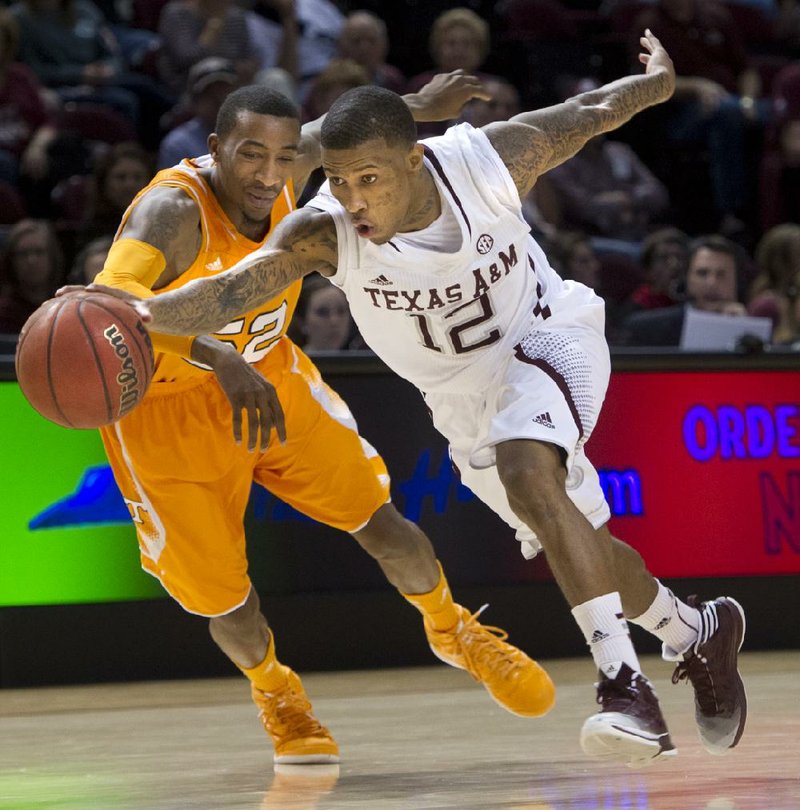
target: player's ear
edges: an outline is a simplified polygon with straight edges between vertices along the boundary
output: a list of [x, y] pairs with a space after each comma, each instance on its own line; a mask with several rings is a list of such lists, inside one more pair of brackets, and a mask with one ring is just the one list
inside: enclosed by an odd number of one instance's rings
[[408, 154], [407, 161], [408, 167], [411, 171], [416, 172], [420, 171], [424, 165], [424, 155], [423, 146], [419, 143], [415, 143]]
[[213, 158], [215, 162], [218, 161], [219, 144], [220, 142], [219, 136], [215, 133], [212, 132], [208, 137], [207, 142], [209, 153], [209, 155]]

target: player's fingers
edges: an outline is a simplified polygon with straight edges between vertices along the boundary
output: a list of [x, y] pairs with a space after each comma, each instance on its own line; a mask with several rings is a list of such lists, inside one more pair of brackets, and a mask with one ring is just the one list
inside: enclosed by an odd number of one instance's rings
[[268, 396], [263, 394], [259, 396], [259, 405], [258, 409], [259, 415], [260, 437], [260, 449], [262, 453], [268, 448], [273, 421], [272, 418], [271, 401]]
[[646, 65], [649, 63], [650, 57], [651, 59], [650, 54], [639, 54], [639, 60], [642, 64]]
[[654, 47], [652, 41], [645, 37], [640, 37], [640, 46], [649, 52], [652, 52]]
[[652, 32], [649, 28], [645, 30], [645, 34], [655, 47], [660, 47], [661, 45], [660, 41]]
[[74, 293], [78, 292], [82, 292], [86, 290], [86, 287], [82, 285], [66, 285], [61, 287], [56, 291], [55, 296], [60, 297]]
[[260, 423], [260, 419], [258, 401], [251, 400], [246, 408], [248, 420], [248, 442], [247, 447], [249, 452], [253, 452], [256, 448]]
[[233, 404], [232, 411], [232, 419], [233, 435], [237, 445], [241, 445], [242, 439], [242, 422], [241, 413], [242, 409], [240, 405]]
[[275, 393], [270, 399], [271, 412], [273, 424], [275, 428], [281, 444], [285, 444], [286, 438], [285, 416], [279, 399]]

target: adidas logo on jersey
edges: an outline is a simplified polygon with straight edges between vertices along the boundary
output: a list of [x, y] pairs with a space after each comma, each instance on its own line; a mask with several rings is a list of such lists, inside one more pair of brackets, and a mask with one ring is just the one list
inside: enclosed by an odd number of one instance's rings
[[213, 271], [219, 271], [223, 270], [223, 264], [221, 258], [217, 257], [214, 261], [206, 264], [206, 269]]
[[380, 275], [374, 279], [370, 280], [369, 283], [381, 286], [393, 285], [394, 282], [390, 280], [384, 275]]
[[549, 412], [545, 412], [536, 416], [532, 420], [533, 422], [544, 426], [551, 429], [555, 429], [555, 426], [552, 421]]

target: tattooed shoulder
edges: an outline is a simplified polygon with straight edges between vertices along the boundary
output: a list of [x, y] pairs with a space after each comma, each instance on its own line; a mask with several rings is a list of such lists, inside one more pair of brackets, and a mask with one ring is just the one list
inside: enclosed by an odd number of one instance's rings
[[522, 196], [526, 193], [546, 167], [550, 151], [549, 140], [545, 132], [529, 125], [510, 122], [498, 122], [484, 127], [484, 131], [493, 146], [507, 167], [516, 186]]
[[194, 247], [199, 235], [200, 214], [197, 203], [177, 188], [156, 187], [143, 196], [132, 211], [123, 231], [127, 237], [145, 241], [162, 251], [168, 259], [185, 250]]

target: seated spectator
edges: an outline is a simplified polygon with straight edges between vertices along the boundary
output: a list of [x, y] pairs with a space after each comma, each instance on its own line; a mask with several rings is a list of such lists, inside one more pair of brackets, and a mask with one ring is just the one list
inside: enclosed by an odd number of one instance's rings
[[[429, 70], [412, 77], [409, 82], [408, 92], [416, 92], [437, 73], [448, 72], [461, 69], [468, 73], [475, 73], [487, 58], [490, 48], [490, 32], [488, 23], [468, 8], [453, 8], [439, 15], [434, 22], [429, 39], [429, 50], [435, 66], [433, 70]], [[420, 136], [442, 134], [452, 122], [427, 122], [418, 126]]]
[[312, 82], [304, 107], [304, 119], [311, 122], [327, 113], [333, 103], [347, 90], [370, 84], [368, 72], [363, 67], [350, 59], [337, 59], [331, 61], [328, 65]]
[[560, 231], [550, 243], [551, 255], [555, 262], [555, 269], [562, 278], [577, 281], [593, 289], [597, 289], [600, 281], [600, 262], [592, 247], [590, 240], [585, 233], [574, 231]]
[[628, 344], [643, 346], [679, 346], [687, 307], [691, 306], [699, 310], [734, 315], [746, 314], [745, 306], [741, 303], [739, 287], [744, 274], [742, 249], [737, 245], [719, 234], [699, 238], [692, 243], [685, 283], [686, 302], [669, 307], [635, 313], [625, 320]]
[[646, 27], [655, 32], [673, 60], [677, 76], [674, 98], [662, 109], [667, 121], [665, 135], [672, 142], [682, 145], [704, 145], [708, 152], [710, 182], [720, 233], [739, 234], [745, 228], [742, 219], [746, 214], [750, 178], [747, 173], [746, 132], [749, 125], [761, 125], [767, 117], [768, 105], [760, 101], [760, 78], [751, 65], [741, 37], [729, 12], [721, 4], [691, 0], [659, 0], [636, 17], [627, 34], [632, 54], [640, 51], [639, 38]]
[[162, 46], [159, 68], [162, 80], [178, 96], [186, 91], [189, 72], [193, 65], [207, 57], [219, 57], [233, 61], [241, 83], [250, 83], [261, 65], [257, 46], [251, 37], [248, 29], [245, 11], [232, 0], [170, 0], [162, 9], [159, 22], [159, 33], [162, 39]]
[[521, 111], [519, 93], [514, 85], [504, 78], [493, 76], [485, 76], [483, 80], [484, 89], [492, 97], [488, 100], [476, 99], [469, 101], [462, 112], [462, 119], [476, 128], [498, 121], [506, 121]]
[[197, 63], [189, 72], [188, 87], [189, 98], [188, 107], [192, 114], [191, 118], [173, 129], [165, 136], [160, 145], [158, 159], [158, 168], [161, 169], [177, 165], [183, 158], [203, 155], [208, 152], [207, 139], [214, 129], [218, 111], [223, 101], [238, 85], [239, 80], [234, 65], [231, 61], [215, 57], [210, 57]]
[[[297, 76], [299, 83], [299, 101], [304, 102], [313, 79], [322, 72], [329, 63], [337, 54], [338, 40], [346, 18], [332, 0], [256, 0], [252, 9], [265, 20], [266, 26], [262, 26], [262, 38], [264, 43], [277, 43], [282, 34], [280, 30], [281, 10], [293, 5], [298, 28], [297, 53]], [[271, 25], [272, 35], [264, 28]], [[276, 49], [276, 44], [269, 46]], [[265, 46], [262, 42], [262, 51]]]
[[793, 116], [784, 118], [775, 123], [774, 144], [765, 148], [761, 162], [759, 179], [760, 215], [760, 225], [763, 232], [782, 222], [800, 222], [800, 108]]
[[95, 239], [88, 243], [79, 253], [74, 260], [67, 279], [69, 284], [87, 285], [93, 282], [95, 278], [103, 268], [107, 256], [113, 242], [113, 238], [108, 236]]
[[[592, 139], [574, 156], [549, 172], [548, 179], [556, 196], [562, 220], [553, 224], [557, 227], [582, 230], [594, 237], [595, 249], [621, 252], [636, 258], [641, 250], [641, 242], [670, 204], [666, 187], [647, 167], [628, 144], [599, 135]], [[590, 93], [600, 85], [593, 79], [585, 79], [576, 83], [577, 94]]]
[[649, 310], [672, 306], [680, 302], [683, 297], [682, 286], [687, 275], [690, 238], [681, 230], [671, 227], [666, 227], [653, 232], [644, 240], [639, 260], [644, 274], [644, 282], [631, 295], [632, 308], [636, 310]]
[[0, 13], [0, 179], [13, 185], [17, 183], [21, 173], [35, 179], [43, 177], [48, 171], [48, 147], [56, 136], [56, 129], [46, 105], [41, 86], [33, 73], [27, 66], [15, 61], [19, 34], [16, 20], [5, 8]]
[[371, 84], [383, 87], [399, 94], [404, 92], [406, 80], [398, 68], [386, 63], [389, 46], [386, 24], [378, 16], [366, 11], [354, 11], [347, 17], [338, 41], [338, 53], [341, 58], [352, 60], [362, 66], [367, 72]]
[[56, 291], [64, 282], [64, 262], [63, 253], [54, 229], [50, 223], [42, 220], [25, 219], [12, 226], [7, 235], [0, 254], [0, 334], [17, 334], [30, 315], [45, 301], [53, 297]]
[[363, 342], [358, 334], [351, 315], [346, 297], [342, 290], [320, 275], [313, 274], [305, 278], [291, 327], [293, 340], [307, 353], [311, 355], [324, 351], [333, 351], [364, 347]]
[[781, 224], [766, 232], [757, 245], [755, 256], [758, 273], [751, 286], [749, 296], [748, 313], [757, 316], [771, 317], [773, 321], [773, 343], [793, 343], [800, 340], [800, 224]]
[[113, 236], [118, 229], [122, 216], [136, 195], [150, 180], [153, 174], [153, 161], [149, 154], [136, 143], [122, 143], [113, 147], [96, 162], [90, 188], [90, 199], [87, 207], [85, 223], [79, 230], [78, 237], [79, 245], [83, 245], [96, 238], [103, 236]]
[[103, 15], [90, 0], [20, 0], [10, 8], [20, 26], [20, 59], [31, 68], [43, 85], [54, 90], [62, 102], [103, 104], [119, 112], [136, 126], [140, 140], [147, 144], [154, 144], [161, 137], [158, 123], [162, 114], [171, 106], [173, 99], [149, 76], [130, 72], [122, 57], [120, 48]]

